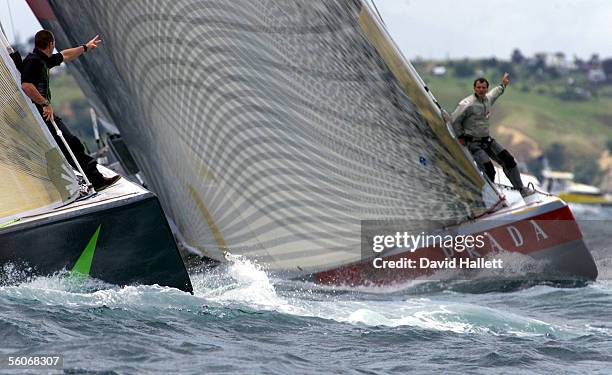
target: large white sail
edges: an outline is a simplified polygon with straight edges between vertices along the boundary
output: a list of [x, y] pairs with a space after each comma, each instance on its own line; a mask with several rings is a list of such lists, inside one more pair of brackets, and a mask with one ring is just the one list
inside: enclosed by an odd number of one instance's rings
[[72, 201], [78, 197], [79, 192], [77, 180], [70, 166], [65, 160], [56, 144], [30, 100], [22, 92], [19, 75], [7, 49], [9, 45], [4, 35], [0, 31], [0, 204], [0, 224], [16, 218], [50, 209]]
[[225, 249], [261, 260], [271, 270], [318, 271], [360, 259], [360, 220], [383, 219], [439, 220], [454, 224], [485, 212], [499, 198], [449, 133], [443, 118], [413, 68], [401, 55], [367, 6], [360, 1], [314, 0], [131, 0], [90, 0], [77, 2], [30, 0], [30, 4], [44, 26], [55, 31], [58, 47], [74, 46], [100, 32], [105, 44], [74, 64], [79, 83], [121, 131], [139, 165], [187, 243], [204, 254], [220, 260]]

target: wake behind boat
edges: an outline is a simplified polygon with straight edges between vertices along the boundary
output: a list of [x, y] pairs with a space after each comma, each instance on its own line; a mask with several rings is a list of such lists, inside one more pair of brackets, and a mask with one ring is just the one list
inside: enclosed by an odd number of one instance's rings
[[340, 283], [386, 283], [417, 277], [424, 272], [376, 271], [372, 263], [376, 256], [362, 251], [362, 226], [365, 221], [401, 220], [408, 233], [418, 233], [426, 229], [487, 236], [480, 252], [450, 254], [443, 248], [420, 248], [406, 254], [388, 248], [383, 257], [425, 257], [432, 260], [470, 256], [478, 258], [516, 252], [548, 261], [551, 265], [537, 275], [543, 278], [595, 279], [598, 271], [565, 202], [540, 193], [526, 201], [513, 198], [482, 175], [470, 154], [459, 145], [436, 100], [410, 63], [403, 57], [367, 4], [362, 1], [189, 1], [161, 2], [154, 7], [148, 1], [114, 2], [89, 0], [83, 3], [30, 1], [31, 7], [43, 25], [55, 33], [58, 46], [76, 45], [88, 35], [101, 32], [108, 48], [73, 65], [73, 74], [102, 117], [114, 123], [178, 231], [186, 249], [223, 262], [228, 252], [257, 260], [270, 271], [294, 277], [314, 277], [317, 281]]

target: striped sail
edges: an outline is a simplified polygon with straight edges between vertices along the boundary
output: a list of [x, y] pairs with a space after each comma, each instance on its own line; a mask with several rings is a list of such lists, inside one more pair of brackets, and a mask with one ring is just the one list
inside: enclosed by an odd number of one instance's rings
[[8, 52], [9, 43], [0, 31], [0, 226], [14, 219], [57, 207], [76, 199], [79, 193], [76, 178], [70, 166], [65, 160], [56, 144], [30, 100], [26, 97], [21, 89], [20, 77]]
[[59, 48], [77, 45], [100, 32], [105, 44], [73, 64], [79, 82], [108, 118], [118, 126], [147, 179], [188, 245], [205, 255], [221, 260], [224, 250], [258, 259], [272, 270], [313, 272], [353, 262], [360, 258], [360, 221], [368, 219], [436, 219], [452, 224], [483, 213], [499, 198], [451, 136], [438, 109], [411, 65], [404, 59], [367, 6], [360, 1], [314, 0], [114, 0], [60, 1], [34, 0], [28, 1], [44, 26], [55, 32]]

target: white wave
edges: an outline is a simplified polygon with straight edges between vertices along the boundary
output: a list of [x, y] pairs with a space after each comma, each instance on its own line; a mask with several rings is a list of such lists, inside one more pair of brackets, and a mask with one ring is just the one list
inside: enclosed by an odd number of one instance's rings
[[124, 309], [149, 314], [164, 310], [199, 311], [204, 307], [238, 308], [271, 311], [302, 317], [312, 317], [355, 325], [394, 327], [406, 326], [429, 330], [446, 331], [460, 333], [526, 336], [540, 335], [574, 336], [580, 334], [572, 329], [515, 313], [474, 304], [424, 298], [381, 298], [379, 294], [370, 299], [361, 291], [333, 293], [329, 287], [321, 288], [312, 284], [293, 284], [294, 288], [279, 294], [272, 279], [255, 263], [238, 257], [209, 272], [192, 275], [195, 296], [171, 288], [156, 286], [138, 286], [116, 287], [91, 279], [76, 279], [65, 272], [49, 277], [38, 277], [18, 285], [0, 287], [0, 296], [7, 296], [27, 300], [35, 300], [44, 304], [80, 307], [107, 307], [113, 309]]
[[93, 278], [85, 278], [73, 275], [67, 271], [63, 271], [50, 276], [29, 277], [28, 280], [15, 285], [0, 286], [0, 295], [30, 301], [37, 301], [43, 304], [73, 307], [100, 307], [119, 308], [136, 310], [141, 309], [145, 310], [156, 307], [163, 308], [170, 306], [189, 306], [191, 296], [176, 289], [157, 286], [132, 286], [118, 287]]
[[229, 255], [230, 262], [218, 267], [210, 272], [194, 275], [192, 277], [192, 284], [194, 287], [194, 294], [210, 301], [214, 301], [222, 304], [227, 303], [238, 302], [254, 306], [260, 308], [279, 308], [283, 306], [288, 306], [287, 302], [278, 296], [267, 274], [261, 268], [258, 264], [247, 260], [239, 256]]
[[[349, 293], [345, 296], [329, 296], [330, 287], [318, 287], [313, 284], [302, 284], [308, 288], [297, 291], [289, 292], [287, 296], [279, 296], [272, 281], [261, 267], [243, 258], [233, 258], [232, 262], [212, 272], [199, 274], [194, 277], [195, 294], [208, 301], [226, 306], [240, 305], [249, 308], [272, 310], [282, 313], [308, 317], [315, 317], [345, 323], [372, 326], [384, 326], [391, 327], [408, 326], [430, 330], [449, 331], [457, 333], [508, 334], [519, 336], [544, 335], [579, 335], [570, 329], [518, 314], [472, 304], [447, 301], [436, 301], [425, 298], [402, 300], [354, 300], [354, 294]], [[329, 298], [321, 297], [321, 292]]]

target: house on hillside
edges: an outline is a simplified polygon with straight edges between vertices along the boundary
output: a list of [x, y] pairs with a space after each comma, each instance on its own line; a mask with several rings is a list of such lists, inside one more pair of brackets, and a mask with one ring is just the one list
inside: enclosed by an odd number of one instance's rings
[[559, 73], [564, 74], [577, 69], [576, 65], [573, 61], [566, 59], [565, 53], [560, 52], [552, 54], [548, 53], [544, 54], [545, 66], [549, 68], [556, 68]]
[[606, 81], [607, 77], [604, 71], [601, 67], [597, 67], [593, 68], [590, 68], [587, 72], [587, 80], [592, 83], [602, 83]]
[[447, 71], [445, 66], [441, 65], [437, 65], [431, 69], [431, 73], [436, 76], [443, 76], [445, 75]]

